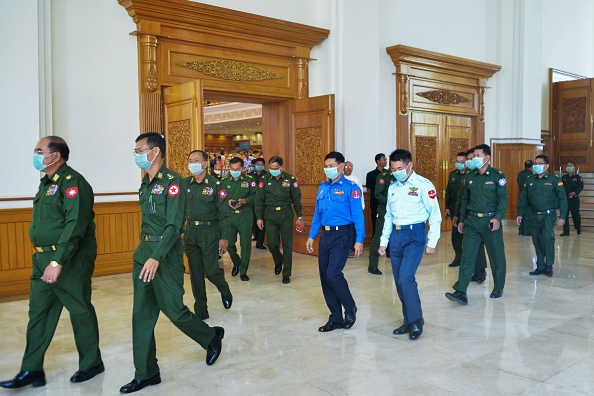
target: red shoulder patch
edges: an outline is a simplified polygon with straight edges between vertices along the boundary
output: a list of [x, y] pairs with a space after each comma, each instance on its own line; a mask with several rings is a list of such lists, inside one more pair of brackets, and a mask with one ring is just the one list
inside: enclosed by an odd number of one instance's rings
[[223, 199], [227, 197], [227, 193], [226, 190], [220, 190], [218, 194], [219, 197]]
[[168, 194], [173, 197], [177, 196], [179, 194], [180, 190], [179, 185], [175, 184], [171, 185], [170, 185], [168, 189]]
[[559, 186], [563, 186], [563, 183], [560, 179], [557, 184]]
[[264, 184], [261, 180], [258, 184], [259, 189], [260, 188], [264, 188]]
[[66, 197], [69, 198], [73, 198], [77, 196], [78, 194], [78, 189], [75, 185], [74, 187], [71, 187], [66, 190]]
[[435, 190], [430, 190], [429, 192], [428, 190], [428, 195], [431, 199], [435, 199], [437, 195]]
[[357, 189], [358, 190], [352, 190], [352, 197], [355, 199], [359, 199], [361, 196], [361, 191]]
[[299, 186], [298, 182], [295, 181], [293, 184], [294, 189], [295, 188], [298, 188]]

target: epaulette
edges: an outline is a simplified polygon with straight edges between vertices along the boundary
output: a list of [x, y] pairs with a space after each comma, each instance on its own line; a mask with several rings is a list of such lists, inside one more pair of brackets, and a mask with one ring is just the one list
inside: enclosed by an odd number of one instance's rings
[[355, 185], [356, 183], [353, 181], [351, 181], [351, 185]]
[[296, 178], [293, 176], [291, 176], [291, 179], [294, 180]]
[[73, 177], [71, 175], [67, 175], [65, 178], [67, 180], [69, 180]]
[[220, 181], [217, 181], [216, 183], [217, 185], [221, 184]]

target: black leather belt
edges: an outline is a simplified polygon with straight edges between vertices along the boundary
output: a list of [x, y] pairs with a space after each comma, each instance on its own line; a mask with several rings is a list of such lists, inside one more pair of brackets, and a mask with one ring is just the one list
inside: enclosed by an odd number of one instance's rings
[[161, 241], [162, 237], [163, 236], [154, 236], [141, 234], [141, 240], [147, 242], [157, 242]]
[[322, 226], [322, 230], [325, 231], [338, 231], [342, 230], [351, 229], [352, 227], [352, 225], [350, 224], [349, 225], [333, 226]]
[[41, 253], [49, 252], [53, 252], [57, 250], [57, 245], [53, 245], [49, 246], [34, 246], [35, 251]]
[[276, 210], [274, 211], [279, 211], [285, 209], [290, 207], [288, 206], [278, 206], [276, 207], [268, 206], [267, 209]]
[[469, 214], [480, 218], [485, 217], [493, 216], [497, 213], [495, 212], [480, 212], [468, 211], [468, 215]]
[[406, 225], [393, 225], [393, 230], [398, 231], [418, 229], [425, 229], [426, 227], [425, 223], [424, 222], [422, 223], [418, 223]]
[[218, 220], [202, 221], [194, 220], [190, 220], [192, 221], [188, 221], [189, 226], [190, 225], [197, 226], [208, 226], [213, 225], [218, 222]]

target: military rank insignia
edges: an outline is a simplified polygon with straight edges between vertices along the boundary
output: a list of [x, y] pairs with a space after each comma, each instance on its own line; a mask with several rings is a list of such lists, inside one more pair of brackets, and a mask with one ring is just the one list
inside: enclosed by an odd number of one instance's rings
[[552, 183], [548, 182], [546, 182], [545, 181], [544, 186], [552, 186]]
[[334, 189], [333, 192], [334, 195], [344, 196], [345, 194], [344, 190], [342, 190]]
[[241, 184], [241, 188], [249, 188], [249, 183], [247, 182], [242, 182]]
[[58, 185], [50, 185], [47, 191], [46, 192], [46, 196], [55, 196], [58, 190]]
[[157, 184], [155, 185], [154, 185], [151, 191], [152, 194], [158, 195], [162, 195], [164, 190], [164, 186]]
[[205, 187], [202, 192], [202, 195], [206, 195], [209, 196], [213, 195], [214, 191], [214, 189], [210, 187]]
[[418, 196], [418, 188], [416, 187], [410, 187], [409, 189], [410, 191], [408, 193], [409, 196]]
[[282, 187], [290, 187], [290, 182], [287, 180], [283, 180], [282, 185]]
[[484, 183], [487, 185], [493, 185], [495, 184], [494, 181], [490, 180], [489, 180]]

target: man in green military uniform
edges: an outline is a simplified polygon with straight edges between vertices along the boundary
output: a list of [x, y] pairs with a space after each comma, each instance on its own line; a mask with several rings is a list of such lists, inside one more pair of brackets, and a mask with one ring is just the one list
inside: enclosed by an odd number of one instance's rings
[[[247, 274], [251, 255], [252, 243], [251, 239], [253, 223], [253, 207], [256, 191], [256, 183], [252, 176], [241, 174], [243, 162], [241, 158], [237, 157], [233, 157], [230, 161], [230, 170], [229, 175], [222, 182], [228, 196], [228, 206], [230, 209], [230, 225], [227, 238], [229, 242], [228, 252], [233, 263], [232, 276], [236, 276], [239, 272], [241, 281], [249, 281], [249, 277]], [[238, 233], [240, 237], [241, 257], [237, 254], [236, 243]]]
[[[532, 160], [527, 160], [524, 164], [524, 169], [518, 174], [517, 179], [518, 188], [519, 194], [518, 192], [518, 197], [520, 197], [525, 184], [526, 180], [529, 176], [533, 175], [534, 173], [532, 169], [533, 164]], [[523, 219], [519, 226], [519, 235], [525, 236], [530, 235], [525, 224], [527, 219]]]
[[[282, 171], [283, 159], [278, 156], [273, 156], [268, 161], [269, 171], [258, 184], [255, 207], [258, 227], [265, 230], [269, 249], [273, 257], [276, 276], [282, 271], [282, 283], [286, 284], [290, 283], [290, 277], [292, 273], [293, 216], [294, 212], [298, 216], [294, 226], [299, 229], [303, 229], [303, 220], [300, 187], [294, 176]], [[280, 241], [281, 237], [283, 250], [280, 252]]]
[[386, 210], [388, 189], [390, 185], [396, 181], [396, 180], [389, 168], [383, 171], [376, 177], [374, 194], [378, 202], [376, 223], [375, 224], [376, 229], [371, 242], [369, 252], [369, 257], [368, 272], [377, 275], [382, 275], [382, 272], [378, 268], [380, 240], [382, 235], [382, 231], [384, 226]]
[[38, 387], [46, 384], [43, 368], [44, 357], [55, 331], [63, 308], [68, 309], [79, 356], [79, 370], [70, 378], [70, 382], [83, 382], [104, 371], [99, 345], [99, 335], [96, 313], [91, 301], [91, 281], [97, 250], [93, 207], [94, 197], [92, 188], [83, 176], [67, 165], [70, 151], [66, 142], [58, 136], [50, 136], [39, 140], [34, 151], [33, 164], [36, 169], [45, 173], [33, 202], [33, 213], [29, 231], [30, 239], [35, 249], [32, 262], [31, 288], [29, 306], [29, 320], [27, 328], [26, 347], [21, 366], [21, 370], [12, 380], [0, 382], [0, 386], [6, 388], [18, 388], [28, 385]]
[[[533, 169], [535, 174], [527, 178], [519, 200], [517, 222], [518, 226], [524, 218], [528, 218], [527, 226], [530, 231], [537, 256], [536, 269], [530, 272], [530, 275], [540, 275], [544, 273], [550, 278], [553, 274], [553, 267], [555, 256], [555, 239], [554, 228], [556, 224], [561, 226], [565, 224], [565, 218], [567, 211], [567, 200], [562, 181], [556, 175], [548, 173], [549, 159], [547, 155], [538, 155], [534, 162]], [[557, 209], [561, 211], [557, 221]]]
[[[259, 183], [267, 172], [265, 170], [265, 159], [261, 157], [252, 160], [255, 169], [248, 174], [253, 177], [257, 186]], [[255, 205], [253, 205], [254, 209], [254, 214], [253, 231], [254, 237], [256, 241], [256, 249], [266, 249], [266, 246], [264, 246], [264, 240], [265, 232], [257, 226], [257, 217], [255, 213]], [[254, 153], [255, 155], [256, 151], [255, 149]]]
[[192, 290], [195, 300], [194, 311], [202, 320], [209, 319], [205, 282], [205, 277], [216, 286], [221, 295], [223, 306], [227, 309], [231, 308], [233, 299], [229, 286], [224, 277], [224, 270], [219, 266], [218, 261], [219, 254], [224, 254], [227, 249], [227, 235], [229, 227], [229, 210], [227, 204], [226, 192], [218, 179], [207, 175], [208, 157], [206, 153], [200, 150], [194, 150], [189, 155], [189, 163], [188, 168], [193, 175], [184, 180], [187, 190], [185, 214], [185, 225], [184, 246], [189, 265]]
[[221, 354], [224, 331], [222, 327], [211, 328], [183, 304], [184, 287], [183, 243], [181, 237], [185, 208], [186, 188], [180, 176], [163, 165], [166, 147], [164, 136], [156, 133], [143, 133], [136, 140], [135, 157], [136, 165], [146, 172], [139, 190], [139, 202], [142, 213], [140, 243], [133, 255], [134, 264], [132, 273], [133, 277], [134, 294], [132, 322], [134, 363], [136, 371], [133, 380], [120, 388], [120, 393], [131, 393], [161, 382], [159, 367], [157, 363], [154, 330], [160, 311], [164, 313], [178, 329], [207, 350], [206, 363], [211, 366]]
[[474, 271], [479, 245], [482, 240], [485, 244], [491, 265], [494, 283], [494, 287], [490, 297], [495, 298], [502, 297], [505, 284], [506, 270], [506, 261], [501, 223], [505, 217], [508, 201], [507, 181], [503, 172], [490, 166], [491, 152], [490, 147], [484, 143], [475, 148], [473, 162], [476, 166], [477, 172], [467, 176], [461, 202], [458, 228], [459, 232], [464, 233], [463, 244], [463, 251], [458, 280], [453, 287], [456, 292], [444, 294], [448, 299], [464, 305], [468, 303], [466, 292]]
[[565, 191], [567, 195], [568, 209], [569, 209], [565, 217], [565, 222], [563, 226], [563, 232], [560, 236], [569, 236], [569, 212], [571, 212], [573, 223], [578, 235], [582, 233], [581, 226], [580, 203], [579, 195], [582, 191], [584, 187], [583, 177], [575, 173], [576, 169], [576, 163], [569, 161], [566, 168], [568, 174], [562, 175], [562, 180]]
[[[466, 173], [466, 164], [467, 154], [464, 152], [459, 152], [456, 156], [455, 169], [450, 172], [448, 176], [448, 183], [446, 189], [445, 205], [446, 207], [446, 218], [452, 218], [456, 211], [456, 204], [459, 193], [461, 190], [463, 177]], [[457, 231], [457, 224], [452, 223], [452, 228], [451, 241], [455, 256], [454, 260], [449, 265], [449, 267], [455, 267], [460, 265], [460, 263], [462, 252], [462, 234]]]

